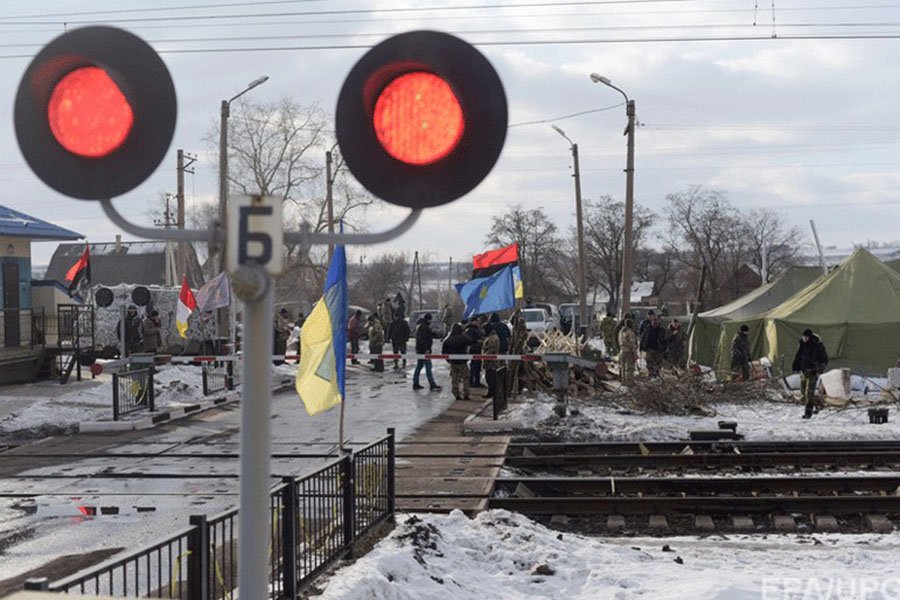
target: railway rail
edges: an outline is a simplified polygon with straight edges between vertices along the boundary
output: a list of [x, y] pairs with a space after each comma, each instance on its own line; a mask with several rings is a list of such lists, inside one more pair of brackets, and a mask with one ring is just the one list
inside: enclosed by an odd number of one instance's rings
[[900, 523], [900, 441], [751, 442], [730, 440], [696, 442], [510, 443], [505, 463], [506, 475], [496, 479], [488, 507], [508, 509], [561, 525], [575, 519], [581, 528], [613, 533], [649, 530], [658, 532], [685, 531], [893, 531], [895, 521]]

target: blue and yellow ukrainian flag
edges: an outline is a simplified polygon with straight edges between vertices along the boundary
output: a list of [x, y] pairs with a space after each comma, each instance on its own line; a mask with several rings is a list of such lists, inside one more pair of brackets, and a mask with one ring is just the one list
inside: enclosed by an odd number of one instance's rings
[[454, 284], [465, 306], [463, 318], [467, 319], [475, 315], [497, 311], [513, 307], [515, 303], [515, 285], [512, 265], [507, 265], [490, 276], [474, 278], [468, 282]]
[[335, 249], [324, 286], [323, 295], [303, 324], [300, 339], [301, 356], [297, 372], [295, 387], [309, 414], [314, 415], [329, 409], [342, 401], [345, 393], [345, 383], [348, 301], [345, 248], [339, 244]]

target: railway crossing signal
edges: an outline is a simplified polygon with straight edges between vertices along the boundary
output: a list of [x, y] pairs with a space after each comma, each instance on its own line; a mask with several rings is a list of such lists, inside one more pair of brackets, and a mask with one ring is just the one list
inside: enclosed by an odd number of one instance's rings
[[70, 197], [91, 200], [107, 199], [126, 193], [139, 185], [157, 168], [169, 147], [174, 131], [177, 110], [174, 86], [165, 64], [146, 42], [126, 31], [106, 26], [93, 26], [74, 30], [57, 37], [42, 49], [29, 65], [20, 83], [15, 102], [15, 129], [20, 148], [30, 167], [48, 186]]
[[502, 84], [490, 62], [471, 45], [451, 35], [432, 31], [414, 31], [392, 37], [374, 47], [360, 59], [347, 76], [340, 93], [335, 117], [337, 138], [343, 157], [352, 173], [370, 192], [388, 202], [412, 208], [425, 208], [445, 204], [465, 195], [480, 183], [492, 169], [504, 145], [507, 126], [507, 103]]

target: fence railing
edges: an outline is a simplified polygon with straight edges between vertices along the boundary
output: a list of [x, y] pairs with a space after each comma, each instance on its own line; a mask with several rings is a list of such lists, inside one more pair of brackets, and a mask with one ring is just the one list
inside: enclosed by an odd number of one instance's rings
[[[359, 450], [342, 454], [304, 477], [287, 477], [270, 490], [271, 529], [269, 558], [271, 599], [295, 599], [321, 574], [338, 560], [351, 556], [355, 542], [394, 517], [394, 472], [395, 440], [393, 428], [386, 436]], [[189, 518], [190, 527], [176, 532], [163, 540], [53, 583], [45, 579], [28, 581], [26, 589], [79, 594], [87, 593], [118, 597], [155, 597], [194, 600], [232, 600], [238, 587], [238, 550], [239, 544], [238, 509], [232, 509], [214, 516], [196, 515]]]
[[234, 390], [234, 363], [231, 361], [215, 361], [208, 363], [203, 363], [202, 368], [202, 388], [204, 396], [206, 396], [228, 390]]
[[113, 397], [113, 420], [118, 420], [122, 415], [142, 410], [155, 411], [154, 369], [150, 367], [113, 373], [112, 377]]
[[45, 315], [43, 307], [30, 309], [0, 309], [0, 347], [7, 348], [25, 348], [32, 349], [36, 346], [44, 346], [46, 342], [45, 327]]

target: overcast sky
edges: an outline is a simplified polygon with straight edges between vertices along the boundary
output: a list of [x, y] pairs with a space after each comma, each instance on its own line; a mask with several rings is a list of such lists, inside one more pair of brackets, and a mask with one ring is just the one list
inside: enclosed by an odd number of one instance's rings
[[[900, 173], [897, 168], [900, 128], [900, 3], [847, 0], [649, 0], [614, 1], [464, 0], [410, 2], [345, 0], [140, 0], [115, 2], [92, 0], [4, 0], [0, 5], [0, 111], [8, 116], [0, 122], [0, 203], [84, 233], [91, 242], [111, 241], [118, 231], [93, 203], [64, 198], [36, 179], [20, 155], [13, 130], [12, 105], [21, 74], [40, 47], [69, 28], [102, 23], [129, 29], [160, 51], [175, 81], [179, 105], [178, 125], [168, 157], [147, 182], [115, 202], [132, 220], [147, 222], [147, 206], [175, 189], [176, 149], [200, 155], [195, 174], [186, 181], [188, 203], [211, 202], [217, 197], [216, 157], [201, 139], [218, 117], [219, 104], [264, 73], [271, 80], [251, 92], [255, 100], [272, 100], [291, 95], [302, 103], [317, 101], [332, 114], [343, 78], [365, 49], [391, 34], [425, 28], [451, 32], [477, 45], [498, 70], [509, 98], [511, 127], [500, 160], [486, 180], [468, 196], [448, 206], [429, 210], [413, 230], [390, 244], [350, 252], [372, 256], [384, 250], [417, 250], [437, 260], [458, 259], [482, 251], [492, 216], [514, 204], [544, 209], [564, 232], [575, 223], [569, 144], [550, 128], [555, 122], [580, 146], [583, 196], [624, 198], [625, 110], [621, 94], [589, 80], [591, 71], [605, 75], [637, 102], [635, 202], [659, 212], [667, 195], [695, 183], [726, 191], [736, 207], [773, 207], [807, 234], [813, 217], [824, 245], [900, 241]], [[377, 231], [399, 220], [405, 211], [386, 207], [368, 213], [367, 228]], [[34, 264], [46, 264], [56, 244], [34, 244]]]

